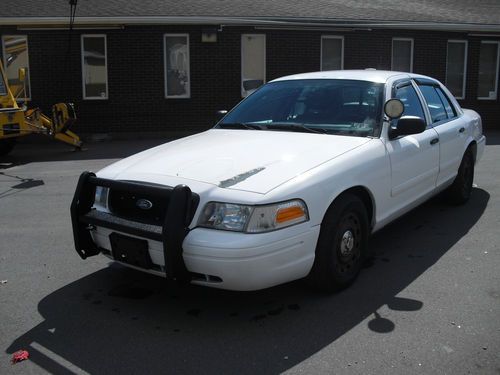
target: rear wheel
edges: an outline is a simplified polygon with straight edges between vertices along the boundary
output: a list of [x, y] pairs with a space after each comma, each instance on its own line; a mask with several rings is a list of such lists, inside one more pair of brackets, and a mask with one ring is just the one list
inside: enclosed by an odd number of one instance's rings
[[460, 205], [465, 203], [469, 200], [472, 190], [473, 185], [474, 169], [474, 160], [472, 150], [468, 148], [465, 153], [462, 160], [459, 168], [458, 173], [452, 185], [448, 188], [447, 195], [449, 201], [453, 204]]
[[14, 147], [16, 143], [16, 139], [14, 138], [7, 138], [5, 139], [0, 139], [0, 156], [4, 156], [10, 153]]
[[309, 284], [316, 288], [324, 291], [331, 292], [347, 287], [355, 280], [360, 271], [367, 246], [369, 230], [368, 218], [365, 206], [357, 196], [350, 194], [344, 194], [336, 200], [328, 210], [323, 220], [316, 250], [315, 260], [311, 271], [307, 279]]

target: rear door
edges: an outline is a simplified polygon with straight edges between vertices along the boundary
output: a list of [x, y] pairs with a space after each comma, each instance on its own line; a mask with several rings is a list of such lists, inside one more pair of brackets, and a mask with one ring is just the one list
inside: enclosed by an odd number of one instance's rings
[[[387, 141], [387, 147], [391, 164], [391, 196], [396, 210], [405, 207], [434, 189], [439, 169], [439, 152], [438, 133], [430, 125], [423, 133], [403, 136]], [[422, 103], [412, 82], [408, 80], [397, 84], [393, 91], [393, 97], [401, 100], [404, 104], [404, 110], [403, 115], [417, 116], [427, 121]]]
[[425, 99], [430, 115], [433, 127], [438, 134], [440, 147], [439, 166], [439, 173], [437, 179], [437, 186], [453, 179], [456, 175], [463, 155], [464, 145], [466, 138], [466, 122], [463, 118], [458, 116], [458, 112], [445, 92], [443, 91], [438, 83], [430, 80], [417, 80], [418, 87]]

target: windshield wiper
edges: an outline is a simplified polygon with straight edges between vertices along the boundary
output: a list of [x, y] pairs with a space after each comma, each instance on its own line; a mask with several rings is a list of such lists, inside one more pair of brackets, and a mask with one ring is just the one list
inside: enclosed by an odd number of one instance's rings
[[322, 128], [316, 128], [300, 123], [278, 123], [274, 122], [272, 123], [266, 124], [267, 129], [282, 130], [289, 130], [299, 132], [317, 133], [324, 134], [326, 133], [326, 130]]
[[216, 126], [220, 128], [238, 129], [261, 130], [280, 130], [300, 132], [314, 133], [318, 133], [323, 134], [327, 133], [326, 129], [313, 127], [300, 123], [292, 123], [284, 122], [282, 123], [275, 122], [271, 123], [260, 124], [252, 123], [220, 123]]
[[242, 123], [220, 123], [216, 126], [220, 128], [239, 129], [259, 130], [262, 130], [262, 126], [256, 124]]

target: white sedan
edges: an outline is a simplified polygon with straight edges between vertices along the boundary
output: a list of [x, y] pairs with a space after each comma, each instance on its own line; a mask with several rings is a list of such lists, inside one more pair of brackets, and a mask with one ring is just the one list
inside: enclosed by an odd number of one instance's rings
[[71, 212], [76, 249], [82, 258], [101, 253], [124, 265], [179, 281], [232, 290], [256, 290], [303, 278], [315, 287], [327, 291], [338, 290], [352, 283], [360, 271], [370, 235], [444, 189], [451, 202], [464, 204], [471, 195], [475, 163], [482, 157], [485, 143], [480, 116], [472, 110], [462, 109], [447, 89], [435, 79], [415, 74], [373, 70], [345, 71], [299, 74], [277, 79], [263, 86], [231, 110], [213, 129], [150, 149], [112, 164], [97, 173], [85, 172], [81, 175], [71, 207]]

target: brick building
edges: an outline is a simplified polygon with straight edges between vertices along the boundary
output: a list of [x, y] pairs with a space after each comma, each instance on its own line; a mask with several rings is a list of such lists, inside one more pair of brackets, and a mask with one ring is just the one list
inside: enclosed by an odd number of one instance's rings
[[473, 108], [481, 114], [486, 128], [500, 129], [499, 61], [500, 57], [500, 4], [499, 0], [403, 1], [319, 0], [315, 1], [215, 0], [154, 1], [122, 0], [78, 0], [72, 33], [68, 30], [70, 6], [66, 0], [17, 0], [14, 6], [0, 8], [1, 52], [11, 83], [15, 84], [18, 66], [26, 66], [29, 71], [27, 94], [34, 105], [48, 110], [54, 102], [74, 101], [80, 119], [76, 129], [80, 133], [158, 133], [175, 136], [202, 131], [214, 125], [216, 110], [230, 108], [260, 84], [284, 75], [318, 70], [368, 68], [409, 71], [428, 75], [445, 82], [464, 107]]

